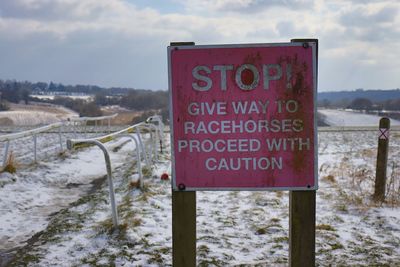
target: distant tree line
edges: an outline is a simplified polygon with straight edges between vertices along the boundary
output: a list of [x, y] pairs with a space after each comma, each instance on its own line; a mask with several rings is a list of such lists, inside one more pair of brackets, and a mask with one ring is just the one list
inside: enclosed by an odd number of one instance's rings
[[68, 97], [64, 97], [56, 96], [54, 99], [50, 100], [45, 100], [45, 102], [63, 106], [68, 108], [76, 112], [82, 117], [87, 116], [87, 117], [91, 117], [102, 116], [103, 114], [100, 108], [93, 101], [87, 102], [86, 100], [82, 99], [73, 99]]
[[94, 102], [98, 105], [104, 106], [107, 105], [119, 105], [128, 109], [142, 111], [147, 110], [162, 109], [168, 106], [168, 92], [164, 91], [138, 90], [131, 90], [124, 95], [113, 96], [108, 94], [104, 91], [100, 92], [95, 95]]
[[21, 94], [25, 95], [34, 94], [47, 94], [51, 92], [63, 93], [65, 95], [76, 93], [81, 93], [89, 95], [94, 95], [100, 92], [106, 92], [107, 95], [125, 95], [133, 89], [129, 88], [122, 88], [116, 87], [108, 88], [104, 88], [94, 85], [66, 85], [59, 83], [49, 82], [51, 83], [41, 82], [36, 82], [9, 80], [0, 80], [0, 91], [13, 91], [12, 96], [10, 96], [10, 102], [16, 102], [18, 97], [21, 97]]
[[27, 104], [29, 101], [29, 96], [31, 92], [31, 87], [29, 82], [20, 82], [8, 80], [6, 81], [0, 80], [0, 110], [3, 110], [8, 109], [5, 101], [16, 103], [23, 101]]
[[368, 98], [360, 98], [355, 99], [351, 101], [343, 99], [336, 101], [330, 101], [327, 99], [320, 100], [318, 103], [318, 107], [333, 108], [347, 108], [356, 110], [371, 111], [380, 111], [384, 110], [391, 111], [400, 111], [400, 97], [398, 98], [381, 101], [375, 101]]
[[[157, 91], [112, 87], [114, 88], [102, 88], [98, 86], [88, 85], [66, 85], [50, 82], [51, 83], [39, 82], [33, 83], [28, 81], [0, 80], [0, 110], [6, 110], [8, 107], [7, 102], [18, 103], [22, 101], [27, 105], [30, 101], [43, 102], [65, 106], [77, 112], [82, 116], [100, 116], [102, 112], [99, 106], [116, 105], [132, 110], [141, 111], [155, 110], [168, 116], [168, 92], [164, 91]], [[74, 99], [57, 95], [52, 99], [41, 99], [32, 97], [32, 95], [43, 94], [53, 94], [58, 92], [66, 95], [81, 93], [88, 95], [94, 95], [94, 100], [89, 102], [82, 99]]]

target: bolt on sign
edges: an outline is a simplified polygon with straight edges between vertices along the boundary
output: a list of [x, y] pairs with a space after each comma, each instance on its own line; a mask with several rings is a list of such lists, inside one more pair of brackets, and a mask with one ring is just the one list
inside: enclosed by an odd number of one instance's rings
[[170, 101], [171, 140], [173, 157], [172, 163], [173, 189], [190, 191], [205, 190], [317, 190], [317, 161], [316, 100], [316, 43], [305, 43], [275, 43], [269, 44], [169, 46], [168, 51]]

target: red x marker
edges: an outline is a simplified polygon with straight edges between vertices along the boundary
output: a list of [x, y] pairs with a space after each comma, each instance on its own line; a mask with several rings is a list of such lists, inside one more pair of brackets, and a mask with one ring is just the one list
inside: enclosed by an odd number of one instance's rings
[[388, 139], [389, 137], [389, 129], [385, 128], [381, 128], [379, 129], [380, 133], [379, 139]]

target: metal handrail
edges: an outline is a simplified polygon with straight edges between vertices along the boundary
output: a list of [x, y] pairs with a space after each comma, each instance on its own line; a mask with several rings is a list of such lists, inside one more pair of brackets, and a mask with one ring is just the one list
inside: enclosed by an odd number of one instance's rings
[[[142, 122], [131, 126], [122, 130], [103, 136], [93, 138], [85, 139], [67, 139], [67, 148], [70, 150], [74, 149], [82, 145], [87, 144], [95, 145], [101, 148], [104, 154], [106, 165], [109, 188], [110, 199], [112, 211], [113, 221], [114, 228], [118, 226], [118, 216], [116, 208], [115, 195], [112, 177], [111, 162], [110, 162], [108, 150], [106, 148], [102, 143], [110, 141], [118, 137], [128, 137], [135, 142], [136, 147], [137, 159], [137, 163], [139, 175], [140, 188], [144, 187], [143, 186], [143, 180], [141, 168], [141, 159], [139, 151], [140, 148], [145, 154], [145, 151], [142, 141], [140, 137], [140, 128], [147, 128], [154, 129], [156, 133], [155, 136], [156, 141], [154, 142], [155, 158], [158, 158], [156, 143], [157, 144], [158, 127], [153, 124], [145, 123]], [[138, 139], [137, 139], [129, 135], [129, 134], [134, 132], [135, 129]]]
[[[118, 218], [118, 214], [116, 206], [115, 195], [114, 187], [113, 185], [112, 176], [111, 163], [108, 151], [106, 148], [100, 141], [96, 140], [92, 140], [84, 139], [84, 142], [88, 144], [96, 145], [97, 146], [103, 151], [106, 165], [108, 183], [109, 189], [109, 193], [111, 205], [112, 215], [113, 224], [116, 228], [117, 227], [119, 223]], [[67, 140], [67, 148], [71, 150], [72, 149], [73, 149], [74, 142], [70, 140]], [[75, 140], [78, 141], [82, 142], [82, 140]]]
[[55, 123], [37, 128], [21, 132], [14, 133], [2, 135], [0, 135], [0, 142], [3, 141], [9, 141], [25, 137], [29, 136], [50, 130], [56, 128], [60, 127], [64, 124], [62, 122], [58, 122], [56, 123]]
[[115, 113], [115, 114], [103, 116], [93, 117], [73, 117], [68, 120], [70, 121], [95, 121], [109, 119], [115, 118], [118, 114], [119, 113]]
[[[118, 114], [119, 113], [115, 113], [115, 114], [103, 116], [93, 117], [73, 117], [68, 119], [69, 122], [73, 123], [74, 129], [74, 134], [76, 138], [76, 131], [75, 129], [76, 123], [81, 123], [79, 124], [85, 123], [85, 125], [86, 125], [88, 121], [94, 121], [95, 123], [95, 128], [97, 125], [97, 121], [101, 121], [101, 122], [106, 119], [107, 119], [108, 123], [108, 132], [110, 132], [111, 120], [111, 119], [115, 118]], [[85, 126], [85, 135], [87, 131], [86, 127]]]

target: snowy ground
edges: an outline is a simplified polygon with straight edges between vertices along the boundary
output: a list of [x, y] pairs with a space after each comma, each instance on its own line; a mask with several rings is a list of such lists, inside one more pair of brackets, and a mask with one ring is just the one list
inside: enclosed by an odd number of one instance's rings
[[[172, 255], [171, 218], [171, 193], [169, 181], [160, 181], [160, 175], [164, 172], [170, 172], [170, 152], [165, 150], [154, 168], [145, 168], [145, 189], [137, 190], [131, 180], [137, 176], [132, 144], [124, 144], [124, 139], [114, 143], [106, 144], [110, 147], [119, 214], [121, 222], [119, 229], [113, 232], [107, 183], [104, 179], [105, 171], [101, 153], [94, 148], [90, 148], [23, 168], [15, 174], [0, 174], [0, 181], [6, 181], [0, 187], [0, 265], [27, 266], [171, 266]], [[339, 132], [319, 132], [319, 189], [317, 193], [317, 211], [316, 254], [318, 266], [400, 266], [400, 132], [391, 132], [388, 177], [388, 189], [387, 202], [382, 204], [372, 203], [377, 136], [375, 131]], [[199, 266], [278, 266], [286, 266], [288, 261], [288, 192], [197, 192], [197, 262]], [[168, 144], [168, 135], [165, 140]]]
[[[351, 111], [340, 110], [326, 109], [321, 109], [317, 111], [325, 116], [325, 122], [331, 126], [378, 126], [380, 117], [373, 115], [353, 112]], [[391, 125], [400, 125], [400, 121], [391, 119]]]

